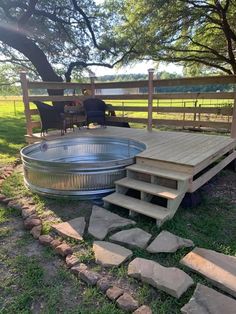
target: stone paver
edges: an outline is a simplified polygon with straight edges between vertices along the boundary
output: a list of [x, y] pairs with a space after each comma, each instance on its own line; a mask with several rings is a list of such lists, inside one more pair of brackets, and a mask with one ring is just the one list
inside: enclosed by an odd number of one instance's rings
[[59, 239], [55, 239], [50, 242], [50, 246], [54, 249], [58, 246], [62, 244], [62, 243]]
[[88, 269], [88, 268], [84, 263], [80, 263], [80, 264], [74, 266], [70, 268], [71, 272], [76, 275], [79, 275], [80, 272]]
[[36, 214], [35, 209], [33, 208], [29, 208], [29, 207], [27, 208], [23, 208], [21, 213], [23, 218], [24, 219], [25, 219], [34, 214]]
[[131, 228], [133, 229], [124, 230], [116, 233], [109, 238], [112, 241], [117, 242], [121, 244], [125, 244], [131, 247], [134, 247], [145, 248], [150, 239], [152, 235], [143, 230], [139, 228]]
[[128, 275], [132, 277], [140, 280], [153, 286], [154, 287], [164, 291], [174, 297], [179, 298], [188, 288], [194, 284], [193, 280], [186, 273], [179, 269], [174, 267], [165, 267], [161, 265], [154, 261], [141, 258], [136, 258], [128, 265]]
[[86, 225], [85, 218], [83, 217], [79, 217], [69, 221], [57, 224], [56, 224], [52, 226], [56, 232], [63, 236], [69, 237], [78, 240], [83, 240], [83, 236], [85, 227]]
[[67, 244], [66, 243], [62, 243], [62, 244], [56, 247], [55, 250], [58, 254], [64, 257], [68, 256], [66, 255], [71, 255], [73, 252], [72, 248]]
[[197, 286], [192, 297], [188, 303], [181, 308], [181, 312], [184, 314], [224, 314], [222, 313], [229, 314], [236, 314], [236, 300], [235, 300], [216, 291], [215, 290], [200, 284], [197, 284]]
[[104, 241], [95, 241], [93, 245], [93, 251], [95, 255], [95, 257], [96, 263], [100, 264], [106, 267], [113, 266], [118, 266], [122, 263], [124, 262], [132, 256], [132, 251], [121, 246], [116, 244]]
[[41, 224], [41, 220], [37, 218], [33, 218], [29, 217], [24, 220], [24, 225], [25, 229], [30, 230], [35, 226], [37, 226]]
[[65, 261], [68, 268], [70, 268], [78, 264], [79, 264], [79, 260], [76, 256], [72, 254], [73, 255], [68, 255], [67, 254], [66, 259]]
[[38, 226], [33, 227], [30, 232], [34, 238], [34, 239], [38, 239], [41, 234], [42, 229], [42, 225], [38, 225]]
[[53, 238], [49, 235], [42, 235], [39, 237], [39, 241], [42, 245], [49, 246], [53, 240]]
[[125, 293], [119, 297], [116, 301], [118, 307], [123, 310], [128, 312], [136, 310], [138, 307], [139, 306], [138, 301], [135, 300], [130, 294], [126, 293]]
[[112, 285], [112, 283], [106, 278], [101, 278], [99, 281], [98, 279], [97, 286], [102, 292], [106, 292]]
[[78, 274], [79, 278], [85, 282], [89, 285], [93, 286], [96, 285], [97, 281], [101, 278], [101, 275], [93, 271], [92, 271], [85, 269], [86, 270], [81, 270]]
[[152, 314], [152, 311], [150, 307], [145, 305], [142, 305], [142, 306], [138, 308], [138, 309], [133, 312], [133, 314]]
[[236, 257], [227, 255], [210, 250], [201, 248], [196, 248], [189, 253], [181, 260], [181, 264], [182, 264], [201, 274], [211, 281], [214, 285], [230, 294], [236, 298]]
[[123, 293], [124, 292], [123, 289], [122, 289], [118, 287], [114, 286], [110, 288], [106, 291], [106, 295], [110, 300], [114, 301], [120, 297]]
[[124, 218], [105, 209], [101, 207], [94, 205], [92, 211], [92, 213], [90, 219], [88, 231], [92, 236], [100, 240], [102, 240], [105, 238], [109, 231], [115, 230], [115, 229], [130, 225], [134, 225], [137, 224], [133, 221], [129, 219]]
[[147, 248], [146, 250], [151, 253], [167, 253], [176, 252], [179, 248], [186, 247], [190, 247], [194, 246], [194, 244], [191, 240], [179, 237], [167, 231], [162, 231]]

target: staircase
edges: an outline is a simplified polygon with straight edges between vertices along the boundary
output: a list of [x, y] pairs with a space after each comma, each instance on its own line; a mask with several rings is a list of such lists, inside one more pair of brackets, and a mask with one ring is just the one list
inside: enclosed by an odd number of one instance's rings
[[186, 173], [173, 171], [161, 168], [148, 166], [141, 164], [134, 164], [127, 167], [127, 177], [115, 182], [116, 188], [115, 192], [103, 198], [105, 208], [112, 204], [128, 209], [131, 216], [139, 213], [154, 218], [158, 226], [160, 226], [166, 221], [171, 219], [177, 210], [188, 188], [188, 183], [191, 175]]

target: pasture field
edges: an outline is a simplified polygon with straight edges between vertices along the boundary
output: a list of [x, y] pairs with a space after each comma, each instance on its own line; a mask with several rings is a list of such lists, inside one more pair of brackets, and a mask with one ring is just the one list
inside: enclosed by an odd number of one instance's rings
[[[196, 100], [186, 99], [171, 99], [169, 100], [153, 100], [153, 119], [182, 120], [210, 121], [225, 122], [231, 122], [231, 116], [213, 114], [173, 113], [158, 112], [158, 107], [227, 107], [233, 107], [233, 100], [225, 99], [200, 99]], [[0, 99], [0, 115], [7, 117], [15, 116], [18, 117], [24, 117], [24, 108], [23, 101], [21, 96], [2, 96]], [[132, 107], [148, 107], [148, 100], [116, 100], [106, 100], [106, 103], [110, 103], [114, 106], [125, 107], [127, 106]], [[118, 117], [133, 118], [143, 118], [147, 119], [149, 113], [145, 112], [141, 112], [120, 110], [116, 110], [116, 114]], [[145, 124], [137, 123], [131, 123], [131, 127], [145, 127]], [[39, 121], [40, 119], [38, 115], [32, 117], [32, 121]], [[35, 109], [36, 107], [32, 102], [30, 105], [31, 109]], [[166, 129], [166, 126], [162, 126], [161, 129]]]
[[[153, 100], [154, 111], [157, 106], [184, 107], [193, 107], [197, 106], [206, 107], [223, 107], [228, 106], [233, 107], [233, 100], [223, 99], [198, 99], [197, 103], [196, 100], [182, 99], [171, 99], [169, 100]], [[0, 114], [11, 115], [17, 115], [23, 113], [24, 109], [23, 101], [21, 96], [0, 96]], [[148, 100], [122, 100], [116, 99], [118, 100], [106, 100], [107, 103], [110, 103], [115, 106], [133, 106], [148, 107]], [[31, 108], [34, 109], [36, 108], [35, 105], [31, 103]], [[137, 117], [140, 117], [140, 112], [136, 112]]]

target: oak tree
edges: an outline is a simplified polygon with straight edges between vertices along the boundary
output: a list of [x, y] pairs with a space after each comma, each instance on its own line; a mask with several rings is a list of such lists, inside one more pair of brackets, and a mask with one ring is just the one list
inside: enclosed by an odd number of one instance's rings
[[118, 16], [119, 20], [118, 26], [115, 26], [116, 35], [122, 40], [128, 42], [133, 48], [130, 54], [126, 56], [126, 63], [135, 60], [147, 60], [151, 59], [158, 62], [162, 61], [179, 63], [197, 72], [202, 71], [216, 71], [231, 74], [236, 74], [236, 0], [112, 0], [107, 2], [107, 6], [109, 10]]
[[1, 54], [0, 61], [20, 65], [39, 76], [45, 81], [70, 81], [73, 72], [79, 71], [92, 65], [99, 65], [112, 67], [124, 58], [128, 51], [119, 49], [115, 43], [112, 34], [108, 12], [105, 13], [101, 6], [97, 5], [93, 0], [62, 0], [58, 1], [50, 0], [0, 0], [0, 50]]

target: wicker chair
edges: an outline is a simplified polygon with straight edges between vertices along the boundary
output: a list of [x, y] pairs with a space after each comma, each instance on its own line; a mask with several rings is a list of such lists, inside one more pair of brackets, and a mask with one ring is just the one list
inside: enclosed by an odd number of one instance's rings
[[[130, 128], [130, 126], [128, 122], [118, 121], [107, 121], [106, 124], [107, 126], [111, 126], [122, 127]], [[108, 117], [115, 117], [116, 115], [115, 111], [112, 105], [113, 104], [106, 104], [106, 110], [108, 110]]]
[[108, 126], [112, 126], [121, 127], [130, 128], [130, 126], [128, 122], [116, 121], [107, 121], [106, 124]]
[[61, 131], [65, 131], [67, 130], [63, 130], [63, 122], [62, 115], [61, 115], [64, 111], [63, 106], [59, 106], [57, 107], [56, 105], [52, 106], [49, 105], [39, 101], [34, 101], [35, 105], [36, 105], [40, 115], [41, 121], [41, 134], [47, 133], [48, 129], [54, 128], [55, 129], [60, 129]]
[[84, 107], [86, 115], [86, 120], [87, 128], [90, 123], [97, 123], [103, 126], [107, 125], [106, 124], [106, 121], [105, 116], [106, 106], [105, 102], [100, 99], [93, 98], [89, 98], [84, 101]]

